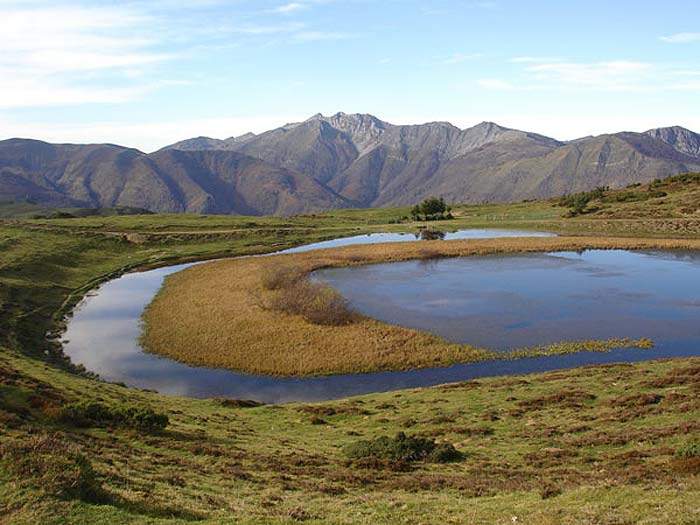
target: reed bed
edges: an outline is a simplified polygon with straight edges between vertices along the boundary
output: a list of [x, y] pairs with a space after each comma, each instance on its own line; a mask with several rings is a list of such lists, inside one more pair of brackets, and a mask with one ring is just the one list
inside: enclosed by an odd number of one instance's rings
[[[682, 239], [648, 239], [581, 237], [523, 238], [447, 241], [428, 241], [354, 246], [274, 256], [224, 260], [192, 267], [168, 277], [164, 286], [145, 311], [142, 343], [144, 350], [194, 365], [229, 369], [255, 374], [279, 376], [306, 376], [424, 368], [520, 356], [550, 355], [578, 351], [606, 351], [621, 346], [620, 340], [557, 344], [505, 354], [464, 344], [456, 344], [427, 333], [381, 322], [361, 315], [354, 315], [352, 321], [338, 326], [310, 322], [303, 317], [266, 307], [285, 283], [271, 283], [275, 268], [292, 268], [288, 275], [303, 276], [319, 268], [410, 260], [520, 252], [573, 251], [588, 249], [700, 249], [700, 240]], [[649, 340], [624, 341], [624, 346], [649, 347]]]

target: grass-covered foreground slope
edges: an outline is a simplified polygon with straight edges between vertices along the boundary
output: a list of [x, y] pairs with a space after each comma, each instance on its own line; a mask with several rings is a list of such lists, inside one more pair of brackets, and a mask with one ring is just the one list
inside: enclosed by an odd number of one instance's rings
[[[303, 376], [423, 368], [511, 357], [507, 354], [463, 344], [455, 344], [430, 334], [382, 322], [356, 314], [343, 316], [333, 306], [333, 291], [321, 288], [317, 294], [304, 276], [317, 268], [418, 259], [536, 251], [576, 251], [587, 249], [700, 249], [700, 241], [693, 239], [658, 239], [599, 237], [556, 237], [416, 242], [355, 246], [266, 257], [225, 260], [192, 267], [168, 277], [164, 286], [145, 313], [144, 347], [149, 351], [195, 365], [230, 369], [252, 373], [282, 376]], [[517, 351], [518, 356], [532, 356], [629, 346], [648, 346], [641, 342], [609, 341], [551, 345]], [[317, 308], [316, 319], [299, 314], [295, 307], [299, 301], [302, 309]], [[277, 283], [271, 291], [265, 287], [266, 281], [276, 276]]]
[[[323, 404], [246, 407], [244, 403], [169, 398], [102, 382], [72, 373], [45, 334], [60, 325], [60, 315], [95, 283], [126, 268], [183, 259], [268, 251], [304, 242], [373, 231], [415, 231], [415, 224], [395, 223], [408, 209], [339, 212], [294, 218], [167, 216], [134, 216], [2, 221], [0, 232], [0, 523], [377, 523], [514, 523], [633, 523], [696, 523], [700, 485], [697, 478], [699, 361], [695, 359], [590, 368], [517, 378], [493, 378], [459, 385], [375, 395]], [[674, 224], [685, 224], [674, 236], [698, 237], [698, 219], [679, 209], [669, 210], [665, 217], [610, 218], [593, 211], [572, 219], [561, 218], [568, 210], [553, 201], [512, 205], [455, 207], [456, 220], [439, 224], [449, 228], [498, 226], [609, 234], [667, 235]], [[443, 444], [442, 453], [425, 457], [408, 446], [420, 439]], [[668, 189], [666, 200], [681, 199], [698, 184], [692, 181]], [[655, 206], [653, 197], [640, 206]]]
[[[0, 505], [6, 523], [393, 523], [510, 523], [514, 515], [522, 523], [578, 524], [583, 523], [694, 523], [700, 489], [697, 475], [700, 462], [693, 447], [700, 439], [700, 363], [698, 359], [596, 367], [516, 378], [495, 378], [433, 388], [367, 396], [324, 404], [247, 407], [232, 403], [169, 398], [65, 375], [28, 359], [5, 355], [0, 362], [3, 381], [2, 394], [3, 450], [18, 449], [29, 457], [3, 454]], [[77, 426], [60, 418], [60, 406], [74, 400], [97, 399], [108, 405], [143, 404], [169, 417], [169, 425], [162, 431], [139, 430], [118, 424]], [[447, 462], [401, 460], [400, 450], [357, 459], [353, 454], [368, 441], [385, 435], [392, 440], [397, 433], [453, 445], [460, 457]], [[80, 474], [70, 453], [76, 449], [89, 461], [94, 475]], [[50, 454], [37, 443], [48, 435], [52, 441]], [[77, 480], [84, 484], [81, 493], [70, 490]]]

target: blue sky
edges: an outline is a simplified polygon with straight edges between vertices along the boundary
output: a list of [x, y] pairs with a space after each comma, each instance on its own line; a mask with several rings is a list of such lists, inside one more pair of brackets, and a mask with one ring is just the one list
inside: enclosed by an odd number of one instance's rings
[[653, 127], [679, 124], [700, 132], [700, 1], [625, 1], [403, 0], [233, 0], [62, 2], [0, 0], [0, 138], [20, 136], [67, 142], [113, 142], [150, 151], [180, 139], [202, 135], [224, 138], [250, 131], [258, 132], [318, 113], [352, 112], [371, 113], [394, 124], [446, 120], [464, 128], [486, 120], [563, 139], [624, 130], [641, 131]]

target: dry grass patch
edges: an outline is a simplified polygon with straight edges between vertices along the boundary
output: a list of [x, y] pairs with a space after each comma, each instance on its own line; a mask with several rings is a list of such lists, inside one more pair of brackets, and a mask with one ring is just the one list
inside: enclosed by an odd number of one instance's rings
[[[557, 238], [521, 238], [454, 241], [432, 241], [354, 246], [274, 256], [225, 260], [192, 267], [168, 277], [165, 285], [145, 312], [144, 348], [148, 351], [195, 365], [232, 369], [257, 374], [284, 376], [305, 376], [435, 367], [505, 357], [497, 352], [464, 344], [454, 344], [428, 333], [388, 324], [350, 312], [344, 299], [321, 285], [317, 287], [305, 278], [310, 272], [325, 267], [367, 264], [425, 258], [469, 256], [502, 253], [599, 249], [699, 249], [700, 240], [561, 237]], [[583, 350], [608, 351], [614, 342], [603, 344], [586, 343], [557, 345], [527, 350], [527, 355], [546, 355]]]

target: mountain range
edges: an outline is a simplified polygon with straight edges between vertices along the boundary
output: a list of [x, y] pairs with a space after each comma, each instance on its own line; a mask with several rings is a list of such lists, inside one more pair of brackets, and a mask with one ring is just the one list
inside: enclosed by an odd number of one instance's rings
[[130, 148], [106, 144], [76, 145], [48, 143], [29, 139], [0, 140], [0, 200], [28, 199], [55, 207], [94, 207], [131, 206], [158, 212], [265, 214], [290, 215], [338, 208], [412, 205], [433, 194], [454, 203], [500, 202], [559, 196], [603, 186], [618, 187], [693, 171], [700, 171], [700, 135], [681, 127], [658, 128], [643, 133], [621, 132], [563, 142], [534, 133], [511, 129], [487, 122], [462, 130], [444, 121], [417, 125], [392, 125], [371, 115], [338, 113], [328, 117], [318, 114], [303, 122], [290, 124], [257, 135], [252, 133], [223, 140], [201, 137], [185, 140], [149, 154]]

